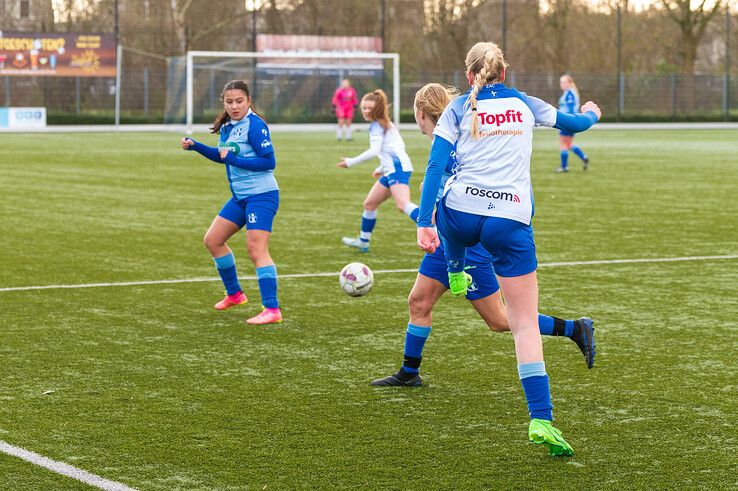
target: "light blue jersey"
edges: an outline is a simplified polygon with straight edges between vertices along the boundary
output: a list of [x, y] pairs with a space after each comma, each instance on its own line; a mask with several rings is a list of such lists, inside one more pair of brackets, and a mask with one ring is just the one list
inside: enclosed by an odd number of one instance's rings
[[[269, 130], [264, 120], [250, 110], [241, 121], [228, 121], [220, 129], [219, 149], [226, 147], [238, 157], [247, 158], [264, 157], [274, 153], [274, 150]], [[226, 163], [225, 166], [231, 190], [235, 198], [239, 199], [279, 189], [272, 170], [254, 171], [230, 165]]]
[[578, 113], [580, 106], [580, 102], [578, 94], [572, 89], [567, 89], [562, 95], [559, 100], [559, 110], [565, 113]]

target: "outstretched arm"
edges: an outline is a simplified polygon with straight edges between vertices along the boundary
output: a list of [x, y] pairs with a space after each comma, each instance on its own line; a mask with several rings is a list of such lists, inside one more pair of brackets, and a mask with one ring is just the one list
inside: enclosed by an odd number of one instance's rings
[[188, 150], [194, 150], [196, 151], [205, 157], [217, 163], [222, 163], [220, 157], [218, 148], [208, 146], [196, 141], [192, 140], [193, 144], [189, 146]]
[[378, 156], [381, 150], [383, 139], [383, 134], [379, 133], [370, 134], [370, 147], [358, 156], [351, 158], [346, 158], [345, 161], [348, 167], [353, 166], [370, 159]]
[[231, 152], [228, 152], [224, 160], [224, 162], [230, 165], [252, 171], [262, 171], [273, 170], [276, 166], [275, 154], [273, 152], [261, 157], [251, 157], [253, 158], [240, 157]]
[[584, 104], [581, 108], [582, 113], [566, 113], [558, 110], [546, 102], [532, 96], [526, 95], [525, 100], [526, 103], [533, 113], [536, 125], [551, 127], [574, 133], [585, 131], [597, 122], [601, 116], [601, 110], [594, 102], [590, 101]]
[[587, 130], [599, 120], [599, 116], [592, 110], [588, 110], [587, 112], [581, 113], [567, 113], [557, 110], [555, 128], [573, 133], [577, 133]]

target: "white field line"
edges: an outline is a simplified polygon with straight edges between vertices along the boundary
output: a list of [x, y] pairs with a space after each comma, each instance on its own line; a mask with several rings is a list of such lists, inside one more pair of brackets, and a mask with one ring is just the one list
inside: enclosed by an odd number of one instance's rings
[[[191, 278], [160, 280], [152, 280], [120, 282], [48, 285], [12, 287], [0, 287], [0, 292], [6, 292], [53, 289], [74, 289], [104, 287], [134, 286], [145, 285], [172, 284], [220, 281], [220, 278], [212, 277]], [[738, 259], [738, 254], [734, 255], [689, 256], [681, 257], [643, 258], [560, 262], [539, 263], [539, 268], [590, 265], [600, 265], [671, 262], [725, 260]], [[320, 272], [312, 273], [279, 274], [279, 279], [324, 277], [338, 276], [339, 272]], [[386, 274], [413, 273], [417, 272], [417, 267], [407, 269], [394, 269], [374, 270], [374, 274]], [[239, 280], [255, 280], [257, 276], [240, 276]]]
[[77, 468], [71, 465], [61, 462], [53, 460], [33, 452], [8, 444], [0, 439], [0, 452], [17, 457], [28, 462], [51, 471], [77, 480], [106, 491], [136, 491], [136, 490], [116, 481], [109, 480]]

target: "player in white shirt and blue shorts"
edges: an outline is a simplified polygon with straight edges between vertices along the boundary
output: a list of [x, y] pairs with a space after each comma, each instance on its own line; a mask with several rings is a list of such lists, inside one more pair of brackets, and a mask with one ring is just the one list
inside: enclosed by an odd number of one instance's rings
[[[406, 331], [403, 363], [398, 372], [372, 382], [373, 386], [394, 387], [419, 387], [423, 382], [419, 372], [424, 345], [431, 331], [432, 311], [435, 304], [449, 288], [448, 276], [443, 248], [439, 246], [433, 254], [426, 253], [420, 265], [416, 280], [408, 299], [410, 317]], [[491, 330], [497, 332], [509, 332], [509, 327], [491, 257], [480, 243], [466, 250], [466, 270], [471, 280], [466, 297]], [[538, 318], [539, 329], [542, 335], [567, 337], [576, 343], [582, 353], [589, 368], [593, 366], [595, 355], [594, 330], [592, 321], [588, 316], [575, 320], [565, 320], [539, 313]], [[414, 104], [415, 118], [421, 132], [431, 139], [438, 119], [445, 108], [457, 94], [456, 90], [437, 83], [428, 83], [416, 93]], [[443, 183], [458, 171], [458, 163], [453, 152], [446, 166], [443, 177]], [[437, 198], [442, 199], [442, 191]]]
[[[599, 119], [601, 112], [594, 102], [585, 103], [580, 114], [563, 113], [544, 101], [503, 85], [507, 65], [500, 47], [493, 43], [476, 43], [466, 56], [467, 78], [472, 90], [450, 103], [438, 120], [424, 183], [418, 220], [418, 246], [433, 254], [443, 237], [450, 289], [455, 295], [467, 292], [467, 280], [464, 272], [466, 248], [481, 244], [489, 252], [504, 296], [508, 321], [515, 343], [519, 377], [527, 400], [530, 419], [528, 438], [535, 443], [547, 445], [551, 456], [568, 456], [573, 454], [572, 448], [564, 439], [560, 431], [552, 426], [552, 409], [549, 380], [545, 369], [541, 337], [538, 325], [538, 306], [537, 261], [531, 221], [533, 209], [530, 164], [534, 126], [541, 125], [573, 132], [585, 131]], [[444, 169], [454, 150], [459, 164], [458, 172], [447, 181], [435, 215], [438, 233], [433, 226], [432, 217]]]
[[404, 142], [398, 130], [389, 118], [389, 107], [386, 95], [380, 88], [363, 96], [360, 106], [363, 118], [370, 123], [370, 148], [354, 158], [344, 157], [337, 165], [338, 167], [349, 168], [375, 157], [379, 159], [380, 164], [371, 175], [377, 180], [364, 200], [360, 235], [356, 237], [343, 237], [343, 243], [362, 252], [368, 252], [372, 233], [377, 221], [377, 208], [392, 196], [398, 209], [403, 212], [415, 222], [418, 215], [418, 206], [410, 200], [410, 179], [413, 169], [411, 161], [406, 151]]

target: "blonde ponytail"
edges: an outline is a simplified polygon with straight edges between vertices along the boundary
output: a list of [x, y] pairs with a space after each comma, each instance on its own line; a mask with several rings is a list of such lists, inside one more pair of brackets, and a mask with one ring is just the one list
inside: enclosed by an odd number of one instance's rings
[[479, 129], [479, 123], [477, 113], [477, 96], [480, 89], [489, 84], [502, 81], [504, 71], [508, 66], [504, 59], [504, 55], [499, 46], [491, 42], [479, 42], [472, 47], [467, 54], [465, 62], [467, 71], [474, 74], [474, 82], [468, 100], [471, 107], [472, 114], [471, 129], [472, 138], [477, 140], [480, 136]]
[[433, 123], [437, 122], [447, 105], [458, 95], [458, 91], [453, 87], [444, 85], [437, 83], [428, 83], [419, 89], [416, 93], [414, 101], [414, 108], [420, 111], [430, 118]]

